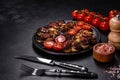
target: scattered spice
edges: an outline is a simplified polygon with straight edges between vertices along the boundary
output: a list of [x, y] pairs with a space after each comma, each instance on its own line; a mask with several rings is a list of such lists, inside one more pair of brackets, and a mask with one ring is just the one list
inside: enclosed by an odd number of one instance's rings
[[105, 72], [112, 75], [110, 76], [112, 77], [117, 77], [118, 80], [120, 80], [120, 65], [116, 66], [115, 66], [108, 68]]

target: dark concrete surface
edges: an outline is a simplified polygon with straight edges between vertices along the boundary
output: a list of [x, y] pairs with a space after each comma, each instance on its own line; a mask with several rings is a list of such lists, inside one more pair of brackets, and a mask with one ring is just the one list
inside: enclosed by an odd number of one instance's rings
[[[88, 55], [81, 55], [70, 57], [64, 58], [66, 57], [59, 58], [59, 59], [52, 55], [47, 55], [47, 54], [35, 49], [34, 48], [32, 44], [32, 37], [36, 30], [38, 28], [43, 25], [47, 24], [52, 21], [61, 20], [72, 20], [71, 13], [74, 9], [79, 9], [87, 8], [94, 11], [98, 12], [104, 15], [108, 15], [109, 10], [114, 9], [120, 9], [120, 1], [118, 0], [0, 0], [0, 49], [0, 80], [88, 80], [86, 79], [76, 78], [62, 77], [58, 77], [38, 76], [40, 77], [32, 76], [23, 76], [21, 69], [20, 71], [21, 64], [25, 64], [31, 66], [31, 67], [44, 68], [52, 69], [53, 68], [59, 68], [46, 65], [29, 62], [15, 59], [14, 56], [23, 55], [27, 55], [38, 56], [48, 58], [50, 58], [58, 61], [72, 63], [82, 65], [88, 67], [90, 71], [92, 71], [98, 73], [99, 78], [94, 80], [116, 80], [112, 78], [108, 74], [104, 73], [104, 69], [110, 66], [116, 65], [120, 63], [119, 55], [116, 55], [115, 59], [112, 63], [108, 64], [102, 64], [96, 63], [93, 59], [92, 55], [92, 51], [85, 53]], [[101, 33], [101, 41], [103, 42], [107, 42], [107, 33]], [[93, 80], [94, 79], [87, 79], [89, 80]]]

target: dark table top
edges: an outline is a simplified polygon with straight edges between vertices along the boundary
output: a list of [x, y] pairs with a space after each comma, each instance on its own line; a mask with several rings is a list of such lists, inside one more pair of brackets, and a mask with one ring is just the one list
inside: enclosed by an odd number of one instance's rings
[[[106, 16], [111, 9], [120, 9], [119, 0], [114, 1], [114, 0], [65, 0], [4, 0], [0, 1], [0, 37], [1, 35], [0, 42], [0, 80], [86, 80], [88, 79], [76, 78], [62, 77], [58, 77], [38, 76], [40, 77], [34, 76], [22, 76], [22, 71], [20, 70], [21, 64], [25, 64], [30, 66], [33, 67], [50, 69], [55, 68], [59, 68], [46, 65], [29, 62], [28, 61], [18, 60], [15, 59], [14, 56], [23, 55], [39, 56], [40, 57], [49, 58], [58, 61], [62, 62], [66, 62], [85, 66], [89, 68], [90, 71], [98, 73], [99, 78], [93, 80], [111, 80], [116, 79], [109, 77], [111, 76], [105, 73], [104, 72], [105, 68], [115, 65], [119, 64], [120, 62], [119, 56], [119, 52], [117, 52], [115, 58], [113, 62], [108, 64], [104, 64], [96, 63], [93, 58], [92, 55], [92, 51], [85, 53], [87, 55], [80, 55], [69, 57], [58, 57], [44, 53], [34, 48], [32, 44], [32, 37], [36, 30], [37, 29], [41, 26], [47, 24], [52, 21], [61, 20], [70, 20], [72, 19], [71, 14], [72, 11], [76, 9], [80, 9], [87, 8], [94, 11], [98, 12]], [[108, 33], [101, 33], [100, 31], [101, 37], [101, 42], [107, 42], [107, 37]]]

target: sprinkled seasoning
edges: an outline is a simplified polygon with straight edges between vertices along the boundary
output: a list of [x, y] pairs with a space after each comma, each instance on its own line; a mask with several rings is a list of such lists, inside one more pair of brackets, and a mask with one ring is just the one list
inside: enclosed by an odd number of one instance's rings
[[112, 75], [110, 76], [112, 77], [117, 77], [118, 80], [120, 80], [120, 65], [116, 66], [115, 66], [108, 68], [105, 72]]

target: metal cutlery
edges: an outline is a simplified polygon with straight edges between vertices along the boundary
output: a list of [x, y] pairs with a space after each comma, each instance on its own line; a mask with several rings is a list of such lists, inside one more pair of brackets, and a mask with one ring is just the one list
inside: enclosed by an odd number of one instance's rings
[[25, 56], [17, 56], [14, 58], [21, 59], [22, 59], [35, 62], [42, 63], [54, 66], [58, 66], [72, 70], [86, 72], [88, 72], [88, 68], [86, 68], [86, 67], [74, 64], [65, 63], [61, 62], [59, 62], [49, 59], [39, 57], [29, 56], [23, 55]]
[[[22, 63], [21, 70], [22, 70], [27, 73], [32, 74], [30, 75], [36, 76], [49, 75], [54, 74], [55, 76], [57, 72], [59, 77], [60, 75], [65, 76], [69, 76], [70, 78], [70, 76], [74, 77], [72, 76], [76, 77], [89, 78], [97, 78], [98, 76], [96, 73], [92, 72], [87, 72], [75, 71], [71, 70], [57, 69], [39, 69], [30, 67], [23, 64]], [[63, 74], [65, 75], [62, 75]]]

